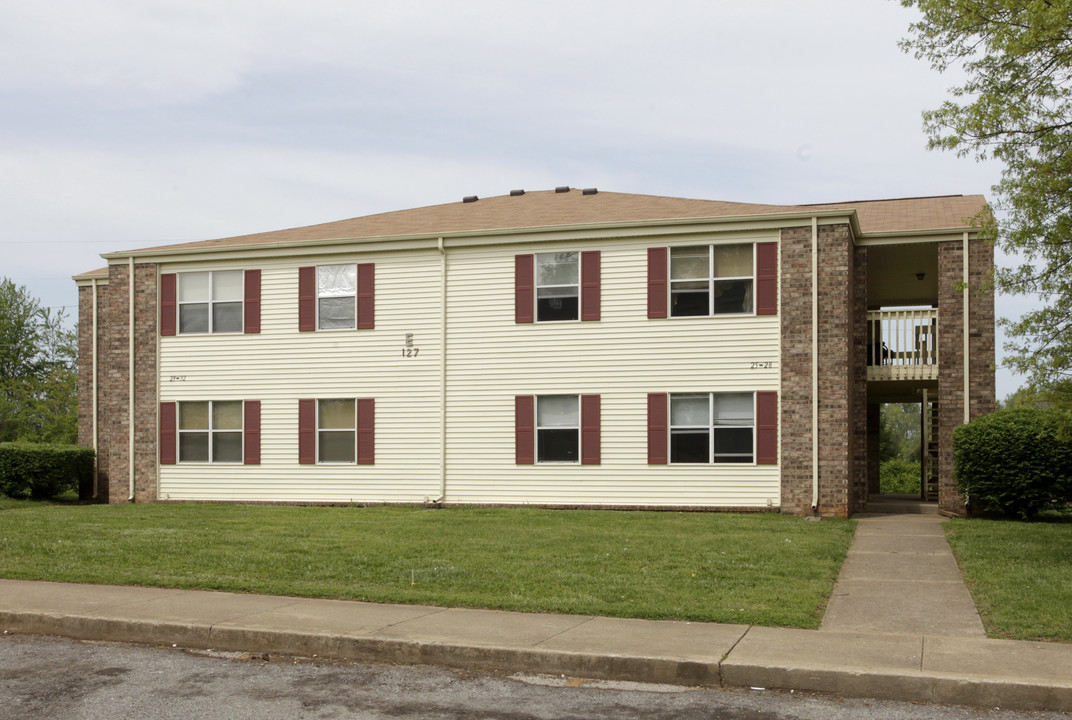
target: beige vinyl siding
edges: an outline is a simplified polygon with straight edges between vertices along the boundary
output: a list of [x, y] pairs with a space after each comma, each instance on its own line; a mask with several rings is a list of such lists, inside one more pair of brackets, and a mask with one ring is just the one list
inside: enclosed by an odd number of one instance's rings
[[[780, 499], [779, 466], [733, 465], [647, 465], [647, 393], [779, 390], [779, 317], [731, 316], [650, 320], [646, 317], [647, 248], [667, 243], [649, 239], [602, 242], [598, 247], [564, 243], [452, 250], [450, 255], [448, 424], [447, 433], [449, 480], [447, 501], [463, 503], [536, 503], [777, 507]], [[602, 320], [596, 322], [514, 324], [514, 254], [563, 251], [601, 249]], [[514, 396], [569, 393], [601, 395], [601, 465], [514, 465]], [[772, 236], [715, 235], [675, 244], [772, 240]], [[772, 368], [753, 369], [752, 362], [769, 362]]]
[[[776, 316], [646, 319], [647, 247], [668, 245], [664, 239], [641, 239], [514, 244], [448, 248], [447, 503], [474, 503], [776, 507], [779, 503], [779, 466], [733, 465], [647, 465], [647, 393], [779, 390], [779, 321]], [[250, 399], [262, 401], [262, 462], [258, 466], [181, 464], [160, 467], [161, 499], [354, 502], [423, 502], [440, 497], [440, 307], [441, 255], [434, 250], [269, 259], [259, 263], [175, 263], [162, 266], [161, 272], [258, 268], [262, 270], [262, 333], [160, 337], [160, 399], [165, 401]], [[514, 257], [517, 253], [600, 249], [602, 321], [514, 324]], [[516, 394], [600, 394], [602, 465], [514, 465], [514, 399]], [[374, 465], [298, 465], [297, 410], [298, 398], [373, 397], [376, 401], [376, 461]], [[376, 263], [376, 329], [297, 332], [297, 267], [346, 262]], [[771, 234], [725, 234], [674, 239], [672, 245], [773, 240]], [[406, 333], [413, 333], [418, 358], [402, 358]], [[752, 362], [772, 362], [772, 368], [752, 369]]]
[[[161, 272], [260, 268], [262, 272], [262, 325], [260, 334], [186, 335], [160, 338], [160, 400], [261, 400], [261, 465], [180, 464], [160, 466], [160, 499], [355, 502], [421, 502], [439, 495], [440, 432], [439, 253], [428, 251], [384, 254], [350, 254], [269, 260], [243, 264], [167, 264]], [[298, 402], [299, 398], [376, 398], [375, 465], [299, 465], [298, 460]], [[375, 329], [298, 332], [298, 266], [347, 263], [375, 262]], [[420, 351], [416, 359], [401, 356], [407, 333], [413, 333], [414, 346]]]

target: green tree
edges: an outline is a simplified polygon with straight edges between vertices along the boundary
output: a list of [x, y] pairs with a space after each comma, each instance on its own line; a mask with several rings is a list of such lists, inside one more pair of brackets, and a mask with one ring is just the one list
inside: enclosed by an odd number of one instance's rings
[[1003, 319], [1012, 340], [1006, 345], [1006, 363], [1015, 370], [1026, 374], [1034, 386], [1044, 389], [1072, 376], [1072, 109], [1072, 0], [902, 0], [902, 5], [919, 9], [923, 18], [909, 26], [910, 36], [901, 42], [902, 49], [928, 61], [939, 73], [959, 67], [967, 79], [950, 91], [953, 98], [923, 115], [930, 147], [956, 151], [957, 155], [996, 159], [1003, 164], [1002, 179], [993, 189], [1001, 225], [987, 214], [977, 219], [984, 234], [1020, 260], [1018, 267], [1000, 269], [994, 274], [998, 288], [1008, 293], [1038, 295], [1042, 306], [1016, 320]]
[[880, 461], [887, 461], [896, 459], [918, 463], [920, 459], [920, 405], [916, 403], [885, 403], [880, 407], [879, 448]]
[[77, 439], [77, 332], [67, 326], [65, 314], [61, 311], [53, 314], [25, 289], [6, 279], [0, 279], [0, 442], [19, 440], [38, 442], [74, 443]]

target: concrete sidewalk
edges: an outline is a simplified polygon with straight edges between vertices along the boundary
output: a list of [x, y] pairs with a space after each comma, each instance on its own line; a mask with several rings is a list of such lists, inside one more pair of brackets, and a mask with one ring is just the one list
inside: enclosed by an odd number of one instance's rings
[[438, 664], [450, 667], [692, 685], [777, 688], [827, 692], [850, 696], [1010, 708], [1072, 711], [1072, 645], [993, 640], [912, 633], [891, 634], [806, 630], [394, 605], [177, 590], [0, 580], [0, 631], [60, 635], [70, 638], [381, 662]]
[[859, 516], [856, 532], [827, 608], [821, 627], [823, 631], [878, 633], [896, 633], [985, 639], [984, 628], [941, 527], [945, 519], [935, 514], [897, 514], [891, 515]]

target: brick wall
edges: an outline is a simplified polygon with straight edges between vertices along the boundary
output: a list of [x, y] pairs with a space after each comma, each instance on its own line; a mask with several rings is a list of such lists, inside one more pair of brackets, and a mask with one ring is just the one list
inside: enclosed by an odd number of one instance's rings
[[[819, 411], [819, 490], [818, 513], [825, 516], [848, 516], [861, 501], [858, 496], [865, 479], [860, 458], [866, 450], [866, 378], [861, 371], [865, 341], [858, 314], [865, 305], [866, 284], [859, 288], [858, 276], [866, 277], [866, 257], [856, 258], [848, 224], [818, 226], [818, 354], [822, 359], [818, 369]], [[782, 512], [810, 515], [812, 494], [812, 409], [811, 226], [783, 229], [781, 234], [782, 452]]]
[[[108, 284], [98, 286], [98, 501], [113, 503], [127, 502], [130, 495], [129, 480], [130, 459], [129, 446], [129, 267], [124, 264], [110, 266]], [[157, 268], [155, 264], [136, 264], [135, 269], [135, 369], [134, 476], [136, 501], [155, 500], [157, 483], [157, 381], [156, 358], [157, 328]], [[79, 290], [80, 405], [79, 412], [79, 442], [84, 445], [92, 446], [92, 288], [84, 287]]]
[[781, 380], [780, 410], [781, 414], [781, 508], [783, 513], [802, 514], [810, 513], [811, 497], [811, 426], [811, 306], [811, 227], [783, 228], [780, 240], [780, 256]]
[[[961, 240], [940, 243], [939, 249], [939, 486], [939, 508], [944, 513], [966, 515], [965, 498], [956, 491], [953, 473], [953, 430], [964, 422], [964, 325], [963, 310], [964, 294], [960, 288], [963, 272], [963, 245]], [[976, 239], [969, 244], [969, 280], [968, 284], [969, 330], [968, 366], [969, 378], [969, 417], [973, 419], [993, 411], [995, 407], [995, 379], [994, 294], [989, 282], [993, 267], [993, 245]]]

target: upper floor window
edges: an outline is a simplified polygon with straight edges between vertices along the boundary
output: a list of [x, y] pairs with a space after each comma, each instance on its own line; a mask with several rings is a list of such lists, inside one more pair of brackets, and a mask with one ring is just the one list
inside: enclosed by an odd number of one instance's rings
[[243, 333], [243, 298], [244, 294], [243, 271], [216, 271], [178, 273], [178, 328], [180, 333]]
[[536, 254], [536, 321], [550, 321], [577, 320], [579, 309], [579, 252], [559, 252]]
[[670, 463], [752, 463], [754, 456], [754, 397], [752, 392], [733, 393], [670, 394]]
[[199, 401], [199, 402], [178, 402], [178, 438], [179, 462], [243, 463], [243, 401]]
[[298, 317], [299, 331], [306, 332], [320, 330], [349, 329], [375, 329], [375, 265], [371, 263], [360, 263], [299, 267]]
[[751, 313], [753, 309], [753, 244], [676, 247], [670, 249], [670, 316], [700, 316]]
[[601, 316], [601, 251], [591, 250], [515, 255], [515, 323], [569, 321], [599, 321]]
[[356, 324], [357, 272], [356, 265], [329, 265], [317, 267], [317, 308], [319, 329], [353, 329]]

